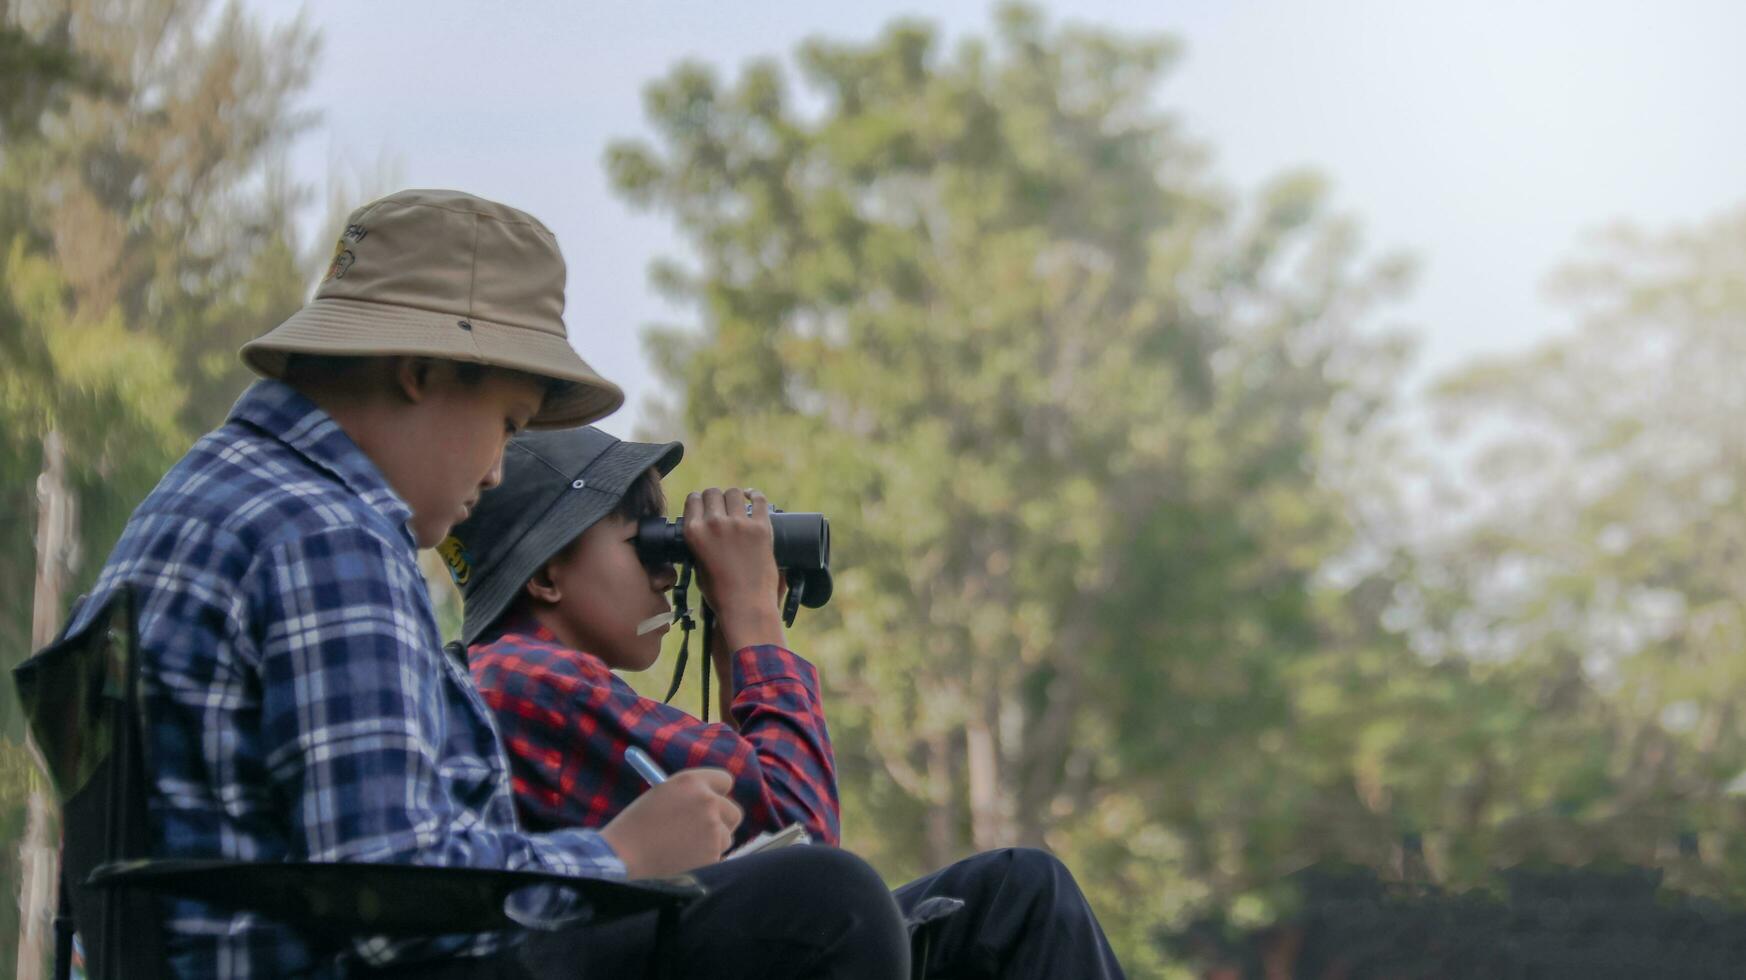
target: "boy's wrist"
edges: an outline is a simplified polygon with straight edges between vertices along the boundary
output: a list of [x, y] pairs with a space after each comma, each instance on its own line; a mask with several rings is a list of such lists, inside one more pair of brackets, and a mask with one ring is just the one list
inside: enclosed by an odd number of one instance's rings
[[785, 646], [786, 640], [779, 612], [775, 609], [761, 610], [747, 610], [731, 617], [723, 615], [718, 623], [718, 630], [721, 636], [723, 653], [730, 653], [750, 646], [769, 645]]
[[643, 863], [640, 852], [633, 853], [634, 835], [627, 835], [622, 827], [616, 827], [611, 822], [599, 831], [600, 837], [614, 853], [625, 867], [627, 879], [635, 879], [642, 876]]

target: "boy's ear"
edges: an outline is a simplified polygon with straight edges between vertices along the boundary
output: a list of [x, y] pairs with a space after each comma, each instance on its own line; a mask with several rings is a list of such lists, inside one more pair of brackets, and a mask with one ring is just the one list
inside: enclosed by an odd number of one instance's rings
[[549, 561], [540, 566], [524, 586], [525, 593], [537, 602], [553, 606], [562, 600], [562, 593], [555, 583], [555, 578], [552, 572], [553, 562]]
[[396, 390], [408, 403], [417, 404], [429, 393], [435, 363], [427, 358], [407, 356], [399, 356], [394, 358], [392, 374]]

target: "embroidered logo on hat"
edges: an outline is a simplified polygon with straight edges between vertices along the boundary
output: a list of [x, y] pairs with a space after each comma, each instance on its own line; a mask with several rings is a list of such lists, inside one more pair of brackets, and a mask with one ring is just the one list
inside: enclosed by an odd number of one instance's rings
[[346, 273], [355, 261], [355, 253], [348, 247], [348, 243], [355, 244], [362, 241], [368, 235], [368, 230], [360, 224], [349, 224], [340, 238], [336, 240], [335, 248], [326, 273], [323, 278], [323, 282], [344, 278]]
[[326, 273], [323, 278], [323, 282], [339, 279], [343, 279], [346, 272], [355, 260], [355, 254], [350, 250], [345, 248], [345, 239], [340, 239], [336, 244], [335, 250]]
[[471, 578], [471, 561], [466, 549], [457, 537], [450, 535], [437, 545], [436, 550], [445, 563], [453, 580], [457, 586], [465, 586]]

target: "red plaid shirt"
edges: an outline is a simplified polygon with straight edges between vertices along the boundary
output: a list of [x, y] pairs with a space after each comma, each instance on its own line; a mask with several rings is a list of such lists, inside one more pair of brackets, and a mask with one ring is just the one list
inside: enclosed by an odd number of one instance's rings
[[641, 696], [594, 655], [568, 648], [533, 617], [514, 613], [495, 637], [488, 635], [468, 650], [469, 667], [480, 691], [493, 711], [510, 758], [513, 790], [527, 828], [602, 827], [646, 789], [645, 783], [623, 760], [624, 749], [632, 743], [643, 748], [668, 772], [705, 765], [723, 768], [734, 777], [733, 797], [746, 811], [737, 839], [799, 822], [817, 842], [837, 844], [841, 835], [834, 759], [813, 666], [789, 650], [773, 645], [750, 646], [732, 655], [733, 715], [739, 727], [703, 722], [680, 709]]

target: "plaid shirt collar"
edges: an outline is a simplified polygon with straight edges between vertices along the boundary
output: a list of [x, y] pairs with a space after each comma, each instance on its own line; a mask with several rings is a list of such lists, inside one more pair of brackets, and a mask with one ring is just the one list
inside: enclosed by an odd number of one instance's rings
[[[484, 631], [475, 641], [471, 648], [462, 647], [460, 652], [462, 663], [470, 665], [469, 654], [472, 649], [480, 649], [505, 641], [515, 644], [530, 645], [542, 645], [560, 649], [591, 660], [600, 660], [595, 654], [567, 646], [551, 629], [546, 626], [529, 610], [517, 602], [498, 620]], [[601, 667], [606, 668], [605, 662], [601, 660]]]
[[489, 644], [504, 636], [552, 644], [562, 645], [560, 639], [531, 612], [517, 603], [479, 637], [475, 642], [475, 646]]
[[317, 466], [331, 474], [394, 526], [404, 530], [410, 541], [411, 531], [404, 528], [413, 511], [388, 484], [380, 470], [332, 417], [303, 394], [279, 380], [261, 380], [245, 391], [231, 411], [230, 420], [245, 423], [280, 441]]

